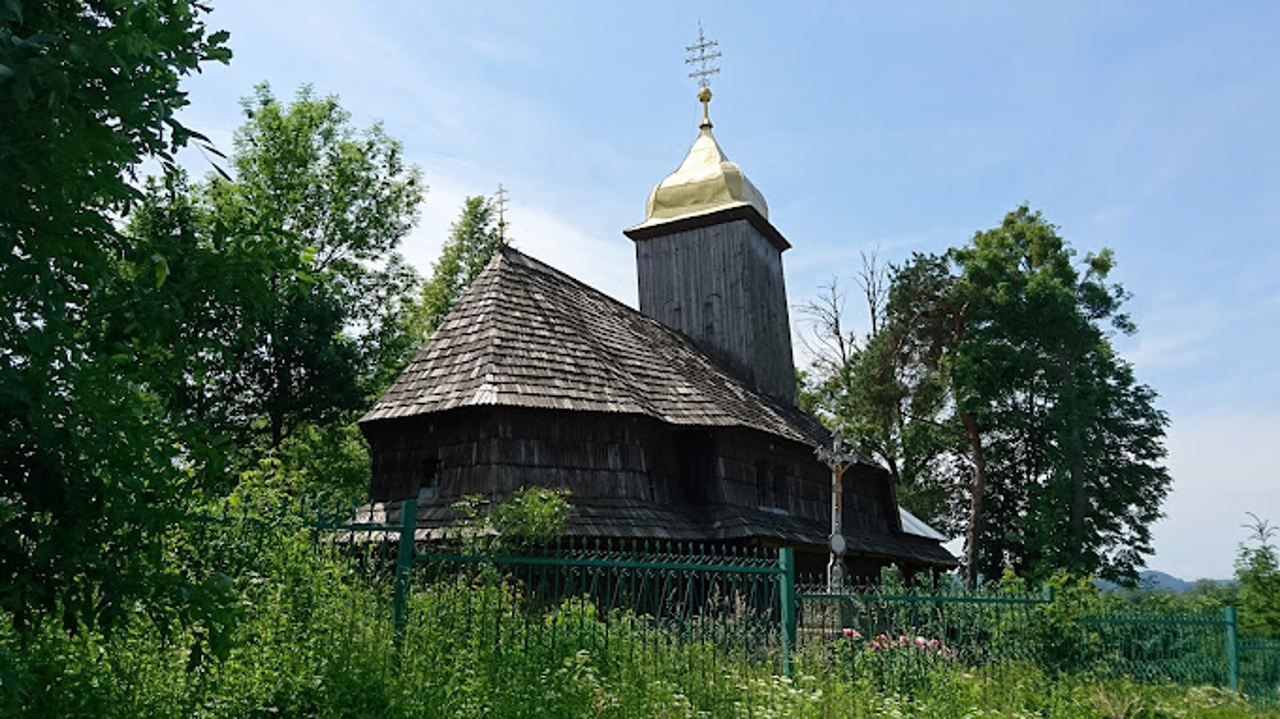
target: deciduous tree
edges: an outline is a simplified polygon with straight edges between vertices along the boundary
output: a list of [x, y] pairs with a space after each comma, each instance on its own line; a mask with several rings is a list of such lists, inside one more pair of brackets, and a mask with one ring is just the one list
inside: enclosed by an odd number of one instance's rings
[[[280, 255], [282, 267], [270, 278], [278, 303], [260, 328], [261, 343], [255, 356], [259, 365], [247, 367], [256, 385], [252, 401], [265, 419], [270, 444], [277, 447], [298, 424], [361, 407], [366, 398], [377, 393], [403, 366], [414, 346], [406, 328], [413, 306], [417, 277], [398, 254], [398, 246], [416, 221], [422, 190], [419, 170], [404, 162], [402, 146], [377, 124], [358, 131], [335, 97], [318, 97], [305, 85], [290, 104], [282, 104], [264, 83], [242, 102], [246, 120], [236, 135], [232, 160], [234, 181], [212, 176], [204, 191], [219, 234], [227, 234], [240, 243], [264, 243]], [[339, 369], [342, 364], [351, 365], [351, 376]]]
[[838, 279], [825, 286], [819, 299], [802, 307], [802, 313], [810, 319], [812, 332], [806, 342], [814, 360], [802, 393], [809, 405], [805, 408], [821, 417], [832, 429], [837, 429], [865, 455], [886, 466], [894, 483], [899, 503], [933, 525], [953, 529], [948, 512], [949, 486], [954, 484], [961, 447], [958, 427], [948, 412], [945, 387], [936, 371], [920, 371], [923, 365], [904, 363], [906, 347], [901, 325], [886, 325], [890, 297], [889, 268], [878, 264], [874, 255], [863, 257], [863, 266], [855, 278], [865, 303], [871, 331], [863, 337], [851, 329]]
[[199, 136], [178, 122], [175, 115], [187, 102], [179, 81], [208, 61], [228, 60], [227, 33], [207, 31], [203, 5], [179, 0], [51, 0], [36, 3], [0, 2], [0, 307], [0, 502], [0, 607], [20, 626], [54, 615], [68, 627], [111, 622], [181, 587], [165, 561], [160, 540], [173, 512], [196, 487], [173, 450], [173, 429], [163, 421], [156, 396], [144, 390], [134, 327], [115, 332], [108, 326], [121, 309], [104, 289], [115, 281], [115, 261], [130, 245], [115, 223], [140, 197], [132, 176], [145, 158], [171, 167], [174, 150]]
[[[189, 436], [202, 438], [186, 451], [194, 466], [215, 474], [220, 464], [241, 468], [256, 466], [264, 451], [302, 466], [288, 465], [286, 476], [312, 479], [299, 493], [340, 494], [353, 500], [367, 488], [367, 477], [359, 477], [368, 460], [351, 423], [407, 360], [416, 343], [410, 331], [419, 278], [401, 259], [396, 248], [413, 223], [421, 193], [418, 169], [403, 164], [400, 146], [377, 126], [358, 132], [334, 97], [318, 98], [306, 87], [286, 106], [263, 84], [243, 103], [247, 122], [237, 133], [230, 175], [215, 174], [193, 187], [178, 172], [150, 185], [140, 209], [130, 219], [133, 246], [121, 263], [120, 277], [131, 279], [120, 293], [153, 315], [138, 322], [154, 333], [154, 390]], [[318, 442], [344, 451], [320, 453], [297, 443]], [[322, 455], [327, 466], [313, 466]]]

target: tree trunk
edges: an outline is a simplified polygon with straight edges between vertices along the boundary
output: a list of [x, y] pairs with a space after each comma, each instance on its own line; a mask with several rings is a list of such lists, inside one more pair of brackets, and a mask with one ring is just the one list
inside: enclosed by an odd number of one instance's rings
[[966, 538], [965, 583], [971, 589], [977, 586], [977, 570], [978, 548], [983, 512], [983, 500], [985, 493], [985, 462], [979, 429], [973, 415], [960, 410], [959, 415], [965, 427], [970, 448], [974, 474], [973, 478], [969, 525]]
[[1084, 449], [1079, 414], [1079, 406], [1071, 357], [1063, 350], [1059, 350], [1058, 366], [1062, 388], [1062, 397], [1066, 405], [1068, 426], [1066, 431], [1065, 454], [1070, 492], [1068, 524], [1068, 567], [1075, 572], [1084, 572], [1085, 524], [1085, 515], [1087, 511], [1087, 497], [1085, 472], [1083, 460]]

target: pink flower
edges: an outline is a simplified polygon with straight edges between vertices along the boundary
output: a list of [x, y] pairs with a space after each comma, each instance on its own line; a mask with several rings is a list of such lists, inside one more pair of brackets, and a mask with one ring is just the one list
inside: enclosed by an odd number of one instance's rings
[[856, 629], [852, 628], [843, 628], [843, 637], [853, 640], [858, 640], [862, 638], [862, 636]]

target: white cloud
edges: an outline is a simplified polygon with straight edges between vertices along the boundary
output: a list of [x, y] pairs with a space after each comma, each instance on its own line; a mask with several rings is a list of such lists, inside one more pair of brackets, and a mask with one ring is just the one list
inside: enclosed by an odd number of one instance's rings
[[1145, 331], [1139, 334], [1137, 344], [1131, 347], [1122, 347], [1123, 356], [1140, 369], [1194, 365], [1203, 361], [1207, 356], [1206, 348], [1219, 328], [1214, 322], [1184, 321], [1168, 326]]
[[1280, 433], [1280, 412], [1223, 413], [1175, 417], [1168, 434], [1168, 467], [1175, 483], [1164, 507], [1167, 517], [1153, 526], [1157, 553], [1149, 562], [1150, 566], [1186, 579], [1207, 577], [1222, 578], [1230, 576], [1238, 546], [1250, 533], [1242, 526], [1250, 521], [1247, 511], [1280, 522], [1280, 472], [1275, 461], [1275, 445]]
[[630, 242], [621, 238], [602, 239], [593, 237], [566, 219], [537, 207], [523, 206], [518, 202], [513, 202], [511, 211], [514, 246], [589, 285], [631, 306], [636, 306], [637, 289], [636, 284], [634, 249]]
[[[633, 249], [630, 242], [620, 237], [597, 238], [575, 221], [537, 203], [526, 202], [515, 196], [507, 208], [510, 237], [515, 248], [538, 259], [623, 302], [634, 306], [636, 302], [636, 286]], [[497, 178], [488, 173], [462, 164], [452, 163], [442, 171], [426, 172], [424, 178], [429, 187], [420, 222], [402, 245], [404, 256], [427, 277], [453, 223], [457, 220], [466, 196], [492, 195], [497, 187]]]

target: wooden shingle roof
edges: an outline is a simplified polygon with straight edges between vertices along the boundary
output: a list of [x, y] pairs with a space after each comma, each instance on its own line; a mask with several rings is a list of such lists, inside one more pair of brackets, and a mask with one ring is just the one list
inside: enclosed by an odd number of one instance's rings
[[547, 265], [509, 247], [498, 251], [417, 357], [363, 418], [361, 423], [439, 412], [461, 407], [490, 405], [640, 414], [674, 425], [751, 428], [811, 446], [825, 443], [829, 436], [819, 423], [797, 409], [757, 393], [674, 330]]

